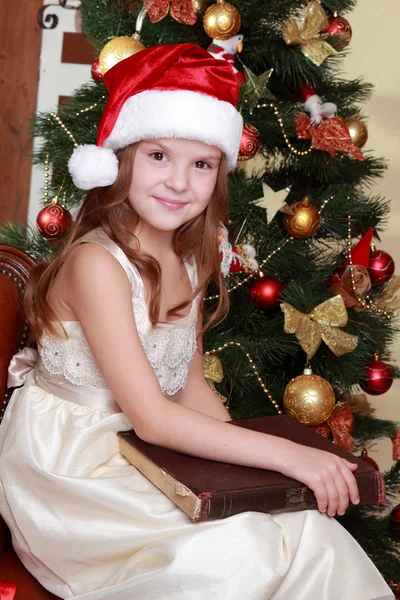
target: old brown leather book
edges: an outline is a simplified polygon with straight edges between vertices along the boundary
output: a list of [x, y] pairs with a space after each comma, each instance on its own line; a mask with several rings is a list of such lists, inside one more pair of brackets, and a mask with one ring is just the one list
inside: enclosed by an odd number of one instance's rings
[[[270, 513], [317, 509], [316, 499], [312, 491], [305, 485], [278, 472], [197, 458], [148, 443], [142, 440], [132, 430], [118, 433], [121, 454], [134, 466], [175, 503], [195, 522], [223, 518], [246, 511], [254, 511]], [[297, 443], [327, 451], [358, 464], [358, 468], [354, 472], [359, 488], [361, 504], [385, 503], [385, 485], [383, 475], [359, 458], [344, 450], [288, 415], [274, 416], [230, 421], [232, 425], [289, 439]]]

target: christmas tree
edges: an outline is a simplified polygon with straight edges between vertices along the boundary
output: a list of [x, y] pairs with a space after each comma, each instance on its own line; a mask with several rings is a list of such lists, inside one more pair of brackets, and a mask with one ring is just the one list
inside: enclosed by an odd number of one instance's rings
[[[390, 345], [397, 333], [395, 319], [397, 282], [391, 257], [381, 249], [371, 247], [372, 237], [378, 240], [390, 212], [387, 200], [368, 193], [368, 184], [384, 172], [385, 162], [363, 149], [368, 135], [360, 107], [373, 90], [362, 78], [349, 82], [340, 77], [341, 59], [351, 43], [351, 25], [342, 15], [353, 8], [356, 0], [284, 0], [236, 0], [233, 6], [225, 2], [144, 0], [144, 6], [132, 0], [84, 0], [81, 7], [83, 28], [99, 54], [92, 67], [93, 80], [79, 89], [59, 111], [36, 116], [32, 132], [43, 141], [33, 160], [44, 167], [44, 207], [38, 216], [38, 228], [8, 223], [0, 232], [0, 241], [21, 247], [37, 260], [49, 260], [60, 247], [71, 215], [84, 196], [73, 184], [66, 166], [75, 145], [95, 143], [97, 126], [108, 95], [101, 76], [119, 59], [158, 43], [196, 42], [220, 59], [229, 61], [237, 73], [241, 92], [239, 107], [245, 122], [238, 165], [230, 176], [231, 209], [225, 220], [220, 248], [231, 304], [229, 318], [205, 334], [204, 374], [235, 419], [287, 412], [355, 454], [372, 463], [366, 451], [373, 441], [384, 436], [393, 439], [395, 465], [385, 474], [387, 501], [385, 505], [350, 507], [345, 516], [336, 518], [351, 532], [386, 578], [400, 585], [399, 508], [393, 505], [399, 485], [399, 436], [395, 422], [376, 419], [362, 391], [376, 395], [385, 393], [399, 372], [390, 364]], [[218, 289], [209, 286], [205, 309], [210, 310], [218, 297]], [[247, 162], [258, 155], [258, 163]]]

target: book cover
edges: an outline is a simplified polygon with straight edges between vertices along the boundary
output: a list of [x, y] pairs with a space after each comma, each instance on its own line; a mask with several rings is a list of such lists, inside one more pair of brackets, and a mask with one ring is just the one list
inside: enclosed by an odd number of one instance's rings
[[[173, 501], [195, 522], [206, 520], [225, 518], [241, 512], [254, 511], [270, 513], [317, 509], [317, 503], [313, 492], [304, 484], [275, 471], [237, 465], [194, 457], [148, 443], [140, 439], [133, 430], [118, 433], [121, 452], [127, 460]], [[302, 424], [288, 415], [244, 419], [228, 422], [233, 425], [289, 439], [294, 442], [333, 453], [359, 465], [354, 473], [359, 489], [361, 504], [385, 503], [385, 485], [383, 475], [361, 459], [342, 449], [307, 426]]]

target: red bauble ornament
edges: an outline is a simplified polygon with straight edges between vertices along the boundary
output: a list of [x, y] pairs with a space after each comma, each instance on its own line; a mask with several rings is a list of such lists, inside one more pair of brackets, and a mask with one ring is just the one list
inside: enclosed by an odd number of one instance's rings
[[344, 18], [340, 16], [331, 15], [328, 20], [329, 21], [329, 25], [325, 32], [329, 34], [338, 36], [345, 44], [346, 46], [350, 43], [352, 36], [352, 31], [350, 23]]
[[394, 273], [395, 268], [395, 264], [392, 257], [387, 253], [381, 250], [374, 250], [370, 252], [368, 269], [371, 281], [373, 285], [382, 285], [388, 282]]
[[243, 128], [239, 149], [238, 161], [245, 161], [250, 159], [254, 157], [258, 152], [260, 148], [261, 144], [261, 140], [260, 135], [257, 129], [253, 125], [249, 124], [245, 124]]
[[396, 537], [400, 537], [400, 504], [399, 504], [391, 511], [390, 520], [390, 528], [392, 532]]
[[98, 82], [103, 80], [103, 76], [100, 67], [99, 58], [96, 58], [92, 64], [91, 70], [91, 74], [94, 81]]
[[274, 277], [268, 276], [261, 276], [251, 284], [250, 291], [250, 296], [256, 303], [259, 309], [264, 310], [272, 310], [277, 309], [282, 299], [280, 297], [284, 287], [282, 283]]
[[389, 390], [393, 382], [393, 375], [390, 367], [376, 356], [373, 360], [368, 363], [365, 368], [366, 380], [360, 382], [361, 388], [367, 393], [371, 395], [381, 395]]
[[44, 207], [38, 214], [36, 224], [38, 230], [42, 236], [48, 239], [57, 239], [62, 237], [66, 232], [72, 219], [71, 215], [68, 210], [67, 210], [54, 202], [49, 205]]
[[379, 467], [375, 461], [370, 457], [369, 458], [368, 453], [366, 449], [363, 449], [361, 456], [361, 459], [366, 463], [373, 467], [376, 471], [380, 471]]

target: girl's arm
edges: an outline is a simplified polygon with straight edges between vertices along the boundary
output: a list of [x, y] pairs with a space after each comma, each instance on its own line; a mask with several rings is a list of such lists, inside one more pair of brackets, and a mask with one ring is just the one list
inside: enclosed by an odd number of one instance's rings
[[[197, 411], [219, 420], [224, 421], [230, 421], [231, 419], [230, 414], [220, 399], [216, 395], [203, 377], [203, 379], [189, 379], [184, 389], [180, 390], [178, 393], [178, 404]], [[193, 360], [197, 360], [197, 351], [196, 356]]]
[[328, 508], [329, 514], [345, 511], [350, 498], [354, 503], [358, 495], [357, 485], [353, 476], [351, 463], [332, 454], [299, 445], [293, 442], [274, 436], [240, 428], [187, 407], [170, 401], [163, 396], [157, 378], [142, 348], [136, 327], [133, 311], [131, 286], [121, 266], [106, 249], [98, 245], [85, 243], [72, 250], [63, 267], [62, 280], [66, 304], [80, 322], [97, 363], [114, 396], [138, 435], [145, 441], [198, 457], [230, 463], [279, 471], [304, 483], [314, 491], [320, 511]]
[[201, 333], [202, 319], [202, 315], [201, 302], [199, 302], [198, 317], [196, 325], [196, 332], [198, 340], [197, 350], [196, 351], [189, 369], [186, 386], [178, 392], [178, 403], [183, 406], [190, 408], [220, 420], [225, 421], [231, 420], [229, 413], [221, 401], [212, 390], [206, 381], [203, 372], [203, 346]]

